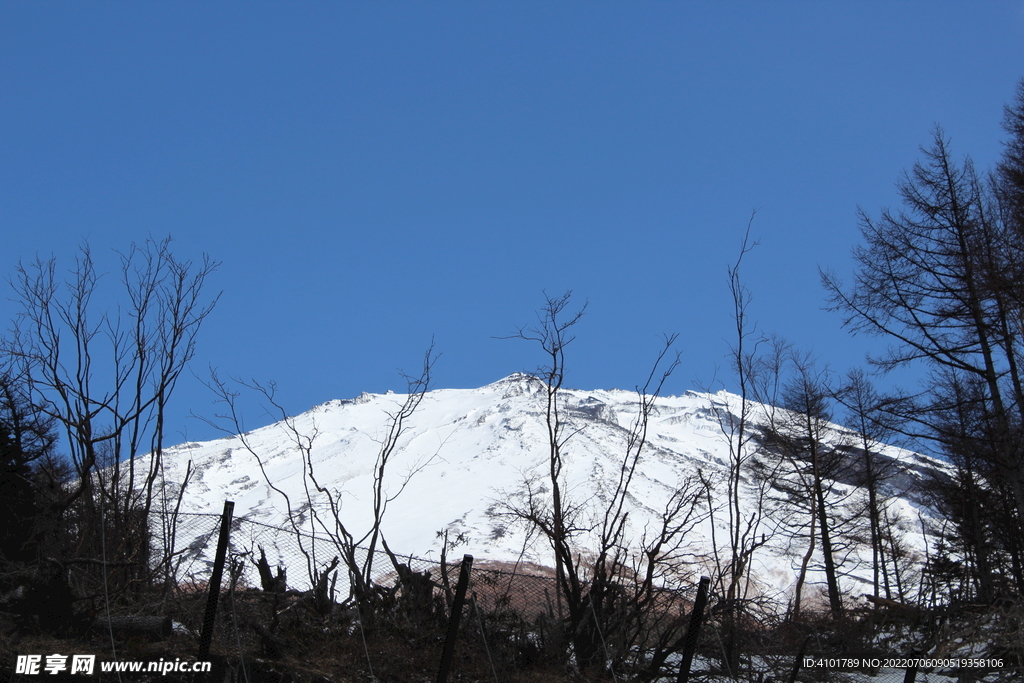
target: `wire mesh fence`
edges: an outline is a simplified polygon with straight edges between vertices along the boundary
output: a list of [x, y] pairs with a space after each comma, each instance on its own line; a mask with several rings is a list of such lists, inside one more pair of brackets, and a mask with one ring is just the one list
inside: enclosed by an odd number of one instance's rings
[[[274, 574], [281, 574], [288, 588], [298, 591], [310, 591], [318, 573], [343, 551], [338, 543], [328, 536], [301, 529], [280, 527], [235, 516], [232, 521], [228, 552], [237, 561], [233, 573], [236, 589], [262, 588], [257, 562], [263, 555]], [[221, 516], [207, 513], [178, 513], [172, 522], [163, 520], [164, 515], [156, 514], [152, 533], [153, 557], [167, 558], [168, 579], [182, 585], [204, 585], [212, 572], [213, 557]], [[487, 562], [476, 563], [474, 575], [480, 590], [477, 600], [491, 608], [508, 607], [527, 614], [534, 615], [553, 609], [554, 574], [549, 570], [531, 564]], [[439, 588], [455, 581], [452, 572], [458, 572], [458, 558], [448, 559], [446, 574], [441, 571], [441, 561], [395, 553], [398, 563], [416, 574], [429, 575]], [[370, 578], [376, 583], [386, 585], [394, 583], [399, 577], [390, 556], [382, 549], [375, 549], [371, 562], [367, 548], [357, 547], [353, 550], [356, 565], [370, 567]], [[343, 596], [350, 592], [349, 577], [341, 564], [336, 587], [337, 594]]]
[[[325, 535], [294, 528], [284, 528], [235, 516], [232, 521], [228, 555], [234, 558], [234, 565], [226, 575], [230, 575], [237, 591], [263, 587], [256, 564], [263, 554], [270, 568], [282, 576], [288, 588], [299, 592], [312, 590], [317, 574], [342, 552], [337, 543]], [[527, 562], [500, 562], [483, 559], [475, 562], [473, 574], [475, 598], [480, 608], [489, 612], [511, 611], [531, 620], [541, 616], [558, 617], [562, 610], [554, 570]], [[213, 552], [221, 519], [220, 515], [197, 513], [179, 513], [171, 525], [160, 521], [153, 534], [154, 556], [169, 557], [169, 578], [179, 585], [204, 586], [213, 567]], [[443, 569], [441, 559], [433, 560], [395, 553], [399, 566], [408, 568], [411, 573], [427, 577], [434, 588], [443, 591], [454, 588], [461, 558], [448, 558]], [[401, 580], [391, 557], [384, 550], [376, 549], [370, 562], [368, 549], [356, 547], [355, 564], [371, 567], [370, 576], [374, 584], [392, 586]], [[661, 613], [680, 616], [692, 600], [693, 589], [656, 591]], [[335, 592], [342, 602], [351, 590], [350, 578], [343, 564], [339, 568]]]

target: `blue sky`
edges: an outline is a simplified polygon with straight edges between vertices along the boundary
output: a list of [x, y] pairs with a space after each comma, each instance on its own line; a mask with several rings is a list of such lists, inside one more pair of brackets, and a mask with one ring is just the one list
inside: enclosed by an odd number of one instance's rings
[[[758, 247], [747, 259], [743, 277], [755, 297], [750, 312], [764, 331], [779, 333], [841, 372], [861, 361], [870, 340], [848, 337], [836, 315], [824, 311], [818, 266], [850, 275], [858, 205], [872, 214], [898, 201], [893, 182], [917, 160], [934, 124], [942, 124], [957, 156], [968, 154], [984, 169], [1000, 156], [1002, 111], [1024, 74], [1024, 3], [1018, 2], [343, 3], [52, 3], [3, 1], [0, 7], [0, 272], [9, 277], [20, 259], [54, 255], [65, 267], [83, 238], [111, 271], [116, 248], [170, 233], [179, 257], [198, 259], [204, 252], [223, 263], [209, 285], [223, 296], [202, 332], [193, 369], [277, 381], [287, 408], [295, 413], [330, 399], [404, 388], [399, 369], [414, 370], [432, 336], [442, 354], [434, 373], [438, 387], [477, 387], [543, 361], [536, 347], [498, 338], [533, 320], [544, 294], [571, 290], [590, 305], [568, 357], [571, 385], [582, 388], [630, 388], [642, 383], [663, 333], [679, 333], [683, 362], [667, 389], [674, 394], [717, 379], [734, 389], [725, 365], [731, 325], [726, 274], [753, 208]], [[187, 414], [212, 414], [211, 395], [191, 375], [181, 382], [170, 418], [171, 441], [212, 437], [212, 430]], [[0, 317], [9, 321], [18, 309], [4, 297]], [[252, 406], [248, 426], [268, 421]]]

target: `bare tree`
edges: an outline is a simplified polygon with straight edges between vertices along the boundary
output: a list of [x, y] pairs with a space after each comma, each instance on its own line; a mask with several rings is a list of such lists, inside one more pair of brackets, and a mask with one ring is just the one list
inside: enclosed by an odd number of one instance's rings
[[856, 469], [855, 483], [865, 491], [866, 497], [864, 508], [868, 518], [872, 559], [872, 587], [874, 597], [883, 597], [890, 600], [901, 594], [896, 589], [900, 582], [898, 561], [891, 551], [893, 533], [897, 533], [893, 525], [889, 523], [889, 498], [883, 488], [887, 482], [902, 474], [905, 468], [895, 457], [883, 457], [880, 452], [882, 445], [890, 440], [896, 431], [891, 412], [885, 409], [886, 399], [876, 391], [863, 370], [857, 369], [848, 373], [844, 383], [834, 397], [847, 409], [846, 425], [855, 432], [861, 461]]
[[586, 307], [563, 316], [570, 303], [571, 291], [559, 297], [547, 296], [536, 327], [521, 328], [511, 337], [539, 343], [549, 362], [535, 373], [543, 387], [548, 454], [543, 482], [527, 481], [524, 499], [504, 501], [510, 513], [550, 543], [554, 556], [558, 598], [566, 607], [564, 630], [582, 669], [604, 662], [614, 667], [652, 647], [661, 654], [646, 675], [650, 677], [672, 651], [682, 646], [672, 628], [656, 628], [666, 615], [663, 590], [679, 580], [684, 562], [687, 536], [706, 514], [702, 506], [706, 496], [700, 473], [680, 483], [654, 524], [638, 538], [630, 532], [628, 500], [633, 479], [644, 457], [649, 422], [664, 384], [678, 363], [678, 357], [660, 369], [677, 337], [667, 337], [643, 388], [639, 387], [637, 413], [625, 439], [625, 448], [604, 504], [595, 515], [584, 502], [572, 500], [565, 493], [564, 468], [568, 441], [583, 429], [569, 415], [565, 391], [565, 347], [575, 339], [569, 331], [578, 323]]
[[[421, 461], [400, 479], [396, 488], [389, 488], [389, 467], [402, 448], [402, 440], [411, 419], [429, 390], [433, 365], [437, 358], [432, 342], [424, 355], [422, 369], [417, 376], [406, 375], [407, 393], [394, 411], [388, 413], [388, 420], [373, 468], [373, 485], [372, 520], [369, 528], [361, 532], [353, 529], [342, 518], [342, 491], [326, 486], [314, 465], [314, 446], [319, 434], [317, 427], [301, 428], [276, 398], [276, 383], [221, 379], [214, 370], [208, 385], [225, 409], [212, 420], [202, 418], [209, 424], [233, 436], [255, 460], [267, 484], [284, 502], [288, 521], [305, 559], [311, 586], [325, 586], [328, 574], [338, 565], [339, 556], [348, 575], [351, 595], [357, 604], [365, 624], [370, 624], [383, 592], [375, 582], [374, 562], [379, 548], [383, 547], [399, 577], [405, 576], [400, 560], [387, 545], [383, 524], [388, 505], [400, 495], [413, 476], [429, 463]], [[239, 388], [256, 393], [279, 420], [277, 424], [287, 435], [303, 464], [301, 499], [294, 500], [272, 480], [266, 469], [265, 459], [246, 431], [238, 406]], [[329, 562], [322, 554], [322, 544], [317, 543], [315, 534], [327, 540], [329, 554], [335, 555]]]
[[562, 489], [562, 471], [564, 464], [564, 449], [570, 434], [566, 435], [566, 425], [563, 418], [560, 392], [565, 378], [565, 347], [576, 338], [570, 335], [571, 328], [577, 324], [585, 312], [586, 305], [566, 319], [560, 317], [570, 301], [571, 291], [557, 298], [546, 296], [546, 303], [539, 316], [539, 326], [531, 328], [520, 328], [516, 336], [521, 339], [539, 343], [549, 362], [537, 371], [545, 390], [545, 420], [548, 436], [548, 475], [546, 479], [551, 487], [550, 510], [543, 510], [533, 495], [528, 496], [529, 509], [523, 511], [523, 515], [537, 525], [551, 544], [554, 554], [557, 583], [561, 596], [580, 613], [569, 615], [578, 623], [581, 619], [583, 589], [578, 574], [572, 570], [574, 565], [573, 550], [568, 541], [578, 530], [579, 509], [564, 499]]
[[[838, 484], [851, 479], [849, 449], [841, 433], [831, 423], [831, 394], [825, 372], [816, 370], [808, 355], [793, 354], [794, 375], [785, 385], [782, 396], [784, 414], [765, 430], [765, 446], [776, 453], [785, 463], [785, 477], [778, 478], [775, 486], [783, 491], [781, 524], [797, 530], [795, 535], [805, 537], [807, 549], [801, 560], [791, 617], [799, 615], [802, 588], [812, 556], [820, 557], [826, 582], [829, 607], [833, 616], [840, 616], [843, 609], [839, 581], [840, 569], [848, 555], [849, 543], [844, 540], [853, 535], [857, 515], [841, 512], [854, 490]], [[799, 512], [796, 525], [791, 523], [793, 512]]]
[[[742, 281], [741, 268], [745, 257], [757, 246], [750, 234], [756, 212], [752, 212], [736, 260], [727, 270], [736, 340], [729, 348], [730, 365], [737, 383], [738, 395], [715, 396], [709, 389], [711, 411], [718, 423], [728, 450], [724, 476], [708, 482], [708, 505], [712, 520], [712, 586], [719, 599], [714, 608], [722, 617], [723, 663], [728, 670], [735, 671], [739, 663], [743, 624], [748, 616], [757, 587], [752, 569], [756, 553], [770, 542], [774, 531], [768, 519], [768, 495], [777, 476], [778, 461], [760, 458], [761, 428], [774, 420], [786, 349], [785, 341], [761, 334], [749, 319], [748, 309], [753, 295]], [[722, 507], [726, 534], [724, 541], [717, 534]]]
[[65, 512], [74, 504], [84, 517], [77, 525], [86, 554], [99, 554], [97, 537], [100, 519], [122, 546], [115, 549], [123, 559], [136, 561], [137, 569], [145, 572], [149, 547], [145, 521], [154, 502], [154, 487], [161, 473], [166, 409], [178, 380], [194, 353], [196, 336], [218, 297], [206, 298], [203, 288], [218, 264], [206, 257], [198, 264], [177, 259], [170, 250], [170, 238], [134, 244], [120, 256], [119, 276], [122, 296], [114, 310], [99, 309], [102, 279], [87, 243], [81, 247], [67, 280], [59, 276], [55, 258], [20, 264], [11, 283], [21, 310], [4, 350], [11, 356], [34, 400], [63, 430], [76, 484], [63, 503]]

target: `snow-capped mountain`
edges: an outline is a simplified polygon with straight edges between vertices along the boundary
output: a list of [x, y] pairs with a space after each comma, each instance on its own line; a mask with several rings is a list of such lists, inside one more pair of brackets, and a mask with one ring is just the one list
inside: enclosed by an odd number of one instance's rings
[[[529, 481], [538, 491], [547, 492], [548, 450], [544, 386], [538, 379], [518, 373], [481, 388], [430, 390], [404, 427], [384, 475], [384, 490], [390, 500], [381, 524], [383, 533], [394, 552], [437, 559], [440, 546], [437, 531], [449, 529], [451, 539], [462, 533], [466, 540], [451, 556], [468, 552], [479, 558], [508, 562], [521, 558], [550, 567], [550, 548], [528, 534], [507, 512], [507, 502], [522, 501]], [[236, 436], [203, 443], [187, 443], [165, 450], [165, 481], [181, 481], [191, 460], [193, 473], [183, 495], [181, 511], [219, 513], [225, 500], [235, 501], [235, 516], [284, 528], [289, 505], [309, 531], [317, 531], [310, 506], [328, 519], [326, 496], [315, 491], [310, 474], [340, 502], [340, 519], [357, 539], [371, 527], [374, 468], [393, 415], [407, 396], [390, 393], [327, 402], [291, 419]], [[741, 399], [726, 392], [688, 394], [657, 398], [650, 416], [646, 445], [627, 497], [631, 538], [640, 538], [684, 480], [702, 472], [707, 480], [725, 475], [730, 443], [721, 425], [724, 414], [737, 411]], [[616, 390], [563, 390], [562, 416], [567, 423], [563, 495], [595, 517], [606, 505], [619, 472], [640, 399], [636, 392]], [[905, 473], [887, 482], [892, 520], [903, 529], [905, 547], [924, 556], [920, 519], [931, 514], [910, 491], [915, 480], [943, 467], [943, 463], [893, 447], [880, 447], [885, 457], [902, 462]], [[761, 530], [771, 540], [754, 558], [755, 574], [766, 585], [784, 592], [793, 585], [799, 552], [781, 536], [771, 539], [776, 520], [768, 519]], [[695, 556], [710, 557], [713, 535], [720, 544], [726, 536], [727, 515], [720, 509], [687, 535], [687, 550]], [[843, 567], [849, 584], [868, 580], [870, 548], [856, 550]], [[710, 495], [710, 507], [724, 503], [722, 489]], [[744, 487], [752, 492], [756, 482], [745, 472]], [[856, 494], [854, 485], [839, 481], [837, 488]], [[273, 562], [291, 562], [279, 548]], [[694, 573], [708, 573], [709, 565], [694, 567]], [[833, 438], [842, 438], [843, 430], [836, 426]], [[298, 566], [288, 576], [304, 575]], [[756, 504], [752, 494], [745, 507]]]

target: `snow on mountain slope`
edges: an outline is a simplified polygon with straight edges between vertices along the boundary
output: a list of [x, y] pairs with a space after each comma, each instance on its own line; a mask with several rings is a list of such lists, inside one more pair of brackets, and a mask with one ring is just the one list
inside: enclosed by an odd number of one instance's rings
[[[528, 479], [546, 490], [548, 447], [543, 383], [518, 373], [482, 388], [437, 390], [427, 393], [402, 435], [385, 476], [385, 491], [391, 497], [381, 528], [394, 552], [437, 558], [439, 549], [438, 530], [464, 534], [468, 541], [453, 553], [469, 552], [478, 558], [513, 561], [525, 553], [524, 559], [551, 566], [550, 551], [543, 542], [526, 543], [525, 530], [504, 513], [503, 501], [522, 500]], [[225, 499], [235, 501], [235, 516], [284, 528], [288, 508], [283, 496], [272, 489], [267, 480], [289, 497], [293, 511], [303, 512], [307, 497], [300, 444], [308, 440], [311, 468], [318, 482], [339, 495], [342, 521], [358, 539], [371, 525], [373, 470], [390, 418], [406, 396], [389, 393], [328, 402], [290, 420], [246, 433], [247, 448], [238, 436], [202, 443], [187, 443], [165, 450], [166, 481], [180, 481], [191, 459], [195, 471], [182, 500], [182, 511], [220, 513]], [[639, 538], [683, 480], [700, 470], [710, 476], [725, 474], [729, 446], [715, 413], [740, 404], [736, 395], [690, 393], [658, 398], [649, 424], [647, 444], [628, 499], [632, 537]], [[565, 449], [565, 495], [597, 515], [613, 488], [640, 398], [635, 392], [615, 390], [564, 390], [564, 415], [572, 434]], [[780, 537], [755, 556], [755, 571], [765, 584], [784, 591], [793, 585], [797, 556]], [[882, 452], [907, 464], [908, 472], [890, 483], [892, 495], [906, 490], [913, 480], [944, 466], [939, 462], [887, 446]], [[912, 551], [924, 549], [917, 513], [930, 514], [911, 496], [895, 499], [892, 514], [903, 516], [907, 543]], [[712, 521], [706, 521], [687, 538], [691, 552], [706, 555], [711, 551]], [[870, 567], [847, 564], [857, 583], [870, 576]], [[719, 543], [725, 536], [725, 514], [714, 517]], [[325, 498], [313, 492], [311, 505], [326, 515]], [[316, 525], [304, 511], [304, 528], [314, 531]], [[296, 566], [289, 576], [302, 576], [305, 570]], [[279, 554], [271, 563], [294, 561]], [[862, 548], [859, 556], [870, 559], [870, 549]]]

